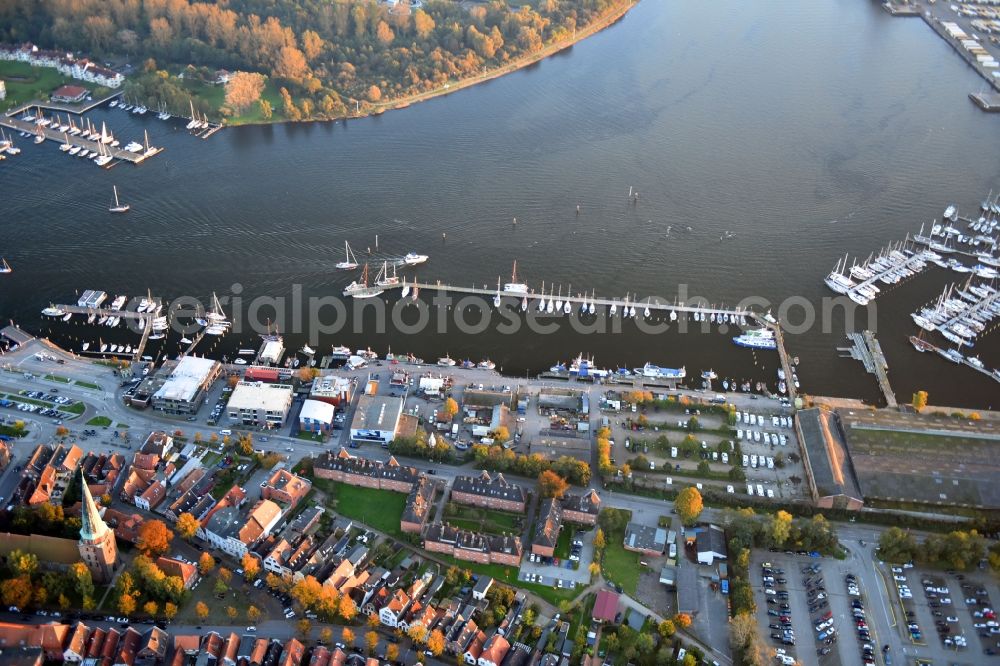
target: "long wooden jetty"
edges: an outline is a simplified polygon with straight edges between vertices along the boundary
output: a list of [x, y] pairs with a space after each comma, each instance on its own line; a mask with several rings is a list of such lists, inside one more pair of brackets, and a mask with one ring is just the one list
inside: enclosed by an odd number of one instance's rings
[[143, 152], [137, 153], [110, 146], [76, 136], [70, 135], [47, 127], [43, 127], [16, 118], [0, 116], [0, 125], [16, 131], [28, 133], [34, 135], [40, 134], [48, 140], [61, 144], [67, 141], [71, 145], [95, 152], [101, 149], [109, 153], [116, 160], [138, 164], [144, 161], [147, 157]]
[[537, 299], [554, 300], [561, 300], [575, 305], [590, 304], [607, 307], [614, 305], [618, 308], [628, 305], [636, 308], [637, 312], [641, 312], [647, 307], [652, 311], [668, 312], [673, 311], [679, 314], [691, 314], [718, 315], [751, 318], [757, 323], [768, 327], [772, 326], [751, 310], [709, 305], [686, 305], [682, 303], [667, 303], [652, 299], [614, 298], [593, 297], [585, 295], [559, 295], [555, 293], [541, 293], [533, 291], [523, 292], [513, 292], [499, 291], [495, 288], [443, 284], [439, 281], [435, 283], [410, 282], [383, 288], [386, 290], [401, 289], [406, 286], [424, 291], [448, 292], [493, 297], [499, 294], [501, 298], [519, 301], [526, 297], [529, 301], [529, 308], [537, 308]]
[[898, 407], [897, 401], [888, 378], [888, 363], [881, 348], [873, 332], [868, 329], [860, 333], [850, 333], [847, 338], [852, 341], [852, 346], [848, 348], [838, 348], [839, 351], [846, 352], [849, 357], [862, 362], [867, 372], [876, 376], [879, 387], [885, 398], [888, 407], [894, 409]]

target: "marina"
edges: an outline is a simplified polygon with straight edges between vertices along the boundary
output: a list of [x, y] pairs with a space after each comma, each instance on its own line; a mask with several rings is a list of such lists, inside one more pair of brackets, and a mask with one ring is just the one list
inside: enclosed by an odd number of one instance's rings
[[883, 290], [877, 284], [894, 285], [926, 269], [928, 262], [940, 257], [929, 250], [915, 251], [910, 247], [911, 243], [909, 238], [896, 244], [891, 244], [860, 264], [856, 262], [848, 268], [846, 255], [824, 279], [825, 284], [834, 292], [846, 295], [853, 301], [863, 306], [876, 299]]
[[972, 348], [978, 337], [995, 328], [994, 320], [1000, 319], [1000, 291], [984, 282], [974, 285], [971, 276], [961, 288], [951, 284], [945, 288], [936, 301], [911, 314], [914, 323], [927, 332], [936, 331], [960, 348], [964, 346]]
[[35, 142], [40, 143], [38, 139], [53, 141], [64, 146], [70, 146], [64, 151], [76, 156], [80, 151], [85, 151], [96, 158], [107, 156], [107, 160], [101, 166], [113, 166], [119, 162], [127, 162], [137, 164], [158, 153], [159, 149], [143, 148], [143, 144], [138, 144], [139, 150], [130, 150], [106, 144], [99, 136], [97, 140], [87, 138], [83, 138], [82, 134], [76, 134], [51, 126], [45, 126], [19, 118], [8, 116], [0, 116], [0, 126], [35, 137]]

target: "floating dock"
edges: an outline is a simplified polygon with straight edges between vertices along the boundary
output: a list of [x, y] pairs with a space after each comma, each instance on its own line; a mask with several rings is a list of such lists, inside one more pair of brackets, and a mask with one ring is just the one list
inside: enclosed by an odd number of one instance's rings
[[[116, 161], [125, 161], [135, 164], [139, 164], [152, 155], [146, 155], [142, 153], [136, 153], [79, 137], [66, 134], [62, 132], [23, 121], [16, 118], [0, 116], [0, 125], [19, 132], [24, 132], [34, 135], [40, 134], [47, 139], [59, 144], [67, 142], [71, 145], [95, 152], [102, 150], [110, 154]], [[114, 161], [108, 165], [114, 165]], [[161, 150], [153, 154], [158, 154]]]
[[876, 376], [880, 389], [886, 400], [888, 407], [894, 409], [898, 407], [897, 401], [888, 378], [888, 364], [880, 345], [871, 331], [866, 330], [861, 333], [850, 333], [847, 338], [852, 342], [852, 346], [848, 348], [838, 348], [838, 351], [845, 352], [845, 356], [862, 362], [867, 372]]
[[980, 92], [976, 93], [970, 93], [969, 98], [981, 109], [988, 112], [1000, 112], [1000, 93], [992, 92]]

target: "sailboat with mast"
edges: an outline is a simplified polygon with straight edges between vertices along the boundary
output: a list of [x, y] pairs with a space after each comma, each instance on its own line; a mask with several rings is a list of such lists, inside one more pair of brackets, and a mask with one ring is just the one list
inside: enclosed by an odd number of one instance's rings
[[0, 274], [7, 274], [12, 273], [12, 269], [8, 262], [7, 262], [5, 258], [0, 257]]
[[335, 268], [342, 270], [353, 270], [359, 267], [357, 260], [347, 241], [345, 239], [345, 260], [336, 264]]
[[207, 326], [204, 333], [208, 335], [219, 336], [224, 335], [228, 330], [231, 324], [226, 317], [220, 302], [215, 292], [213, 292], [212, 299], [212, 305], [210, 309], [206, 314], [205, 319]]
[[395, 262], [392, 266], [392, 271], [390, 276], [388, 262], [385, 261], [382, 268], [376, 277], [376, 283], [379, 287], [388, 288], [396, 287], [400, 285], [400, 280], [396, 274], [396, 267]]
[[365, 264], [360, 279], [353, 282], [344, 289], [343, 296], [350, 296], [354, 298], [369, 298], [377, 296], [383, 293], [383, 288], [377, 285], [373, 286], [369, 286], [368, 281], [368, 265]]
[[124, 213], [130, 210], [130, 204], [120, 202], [118, 195], [116, 186], [113, 186], [115, 204], [109, 208], [109, 212], [114, 213]]

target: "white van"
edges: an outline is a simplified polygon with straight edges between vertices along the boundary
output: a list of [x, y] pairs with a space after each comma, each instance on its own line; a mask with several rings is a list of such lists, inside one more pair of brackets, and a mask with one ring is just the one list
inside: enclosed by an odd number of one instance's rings
[[724, 452], [722, 453], [721, 454], [721, 459], [723, 464], [728, 464], [729, 462], [729, 458], [728, 453]]
[[755, 495], [754, 494], [754, 490], [753, 485], [749, 484], [747, 484], [747, 494], [751, 496]]
[[751, 467], [755, 468], [756, 469], [758, 465], [758, 458], [756, 454], [751, 454], [750, 459]]
[[228, 436], [232, 435], [232, 430], [230, 429], [222, 429], [224, 430], [220, 430], [220, 435], [224, 436]]
[[757, 484], [756, 487], [757, 494], [762, 497], [765, 496], [765, 492], [762, 484]]
[[676, 447], [671, 447], [671, 457], [673, 458], [677, 458], [678, 454], [678, 448]]

